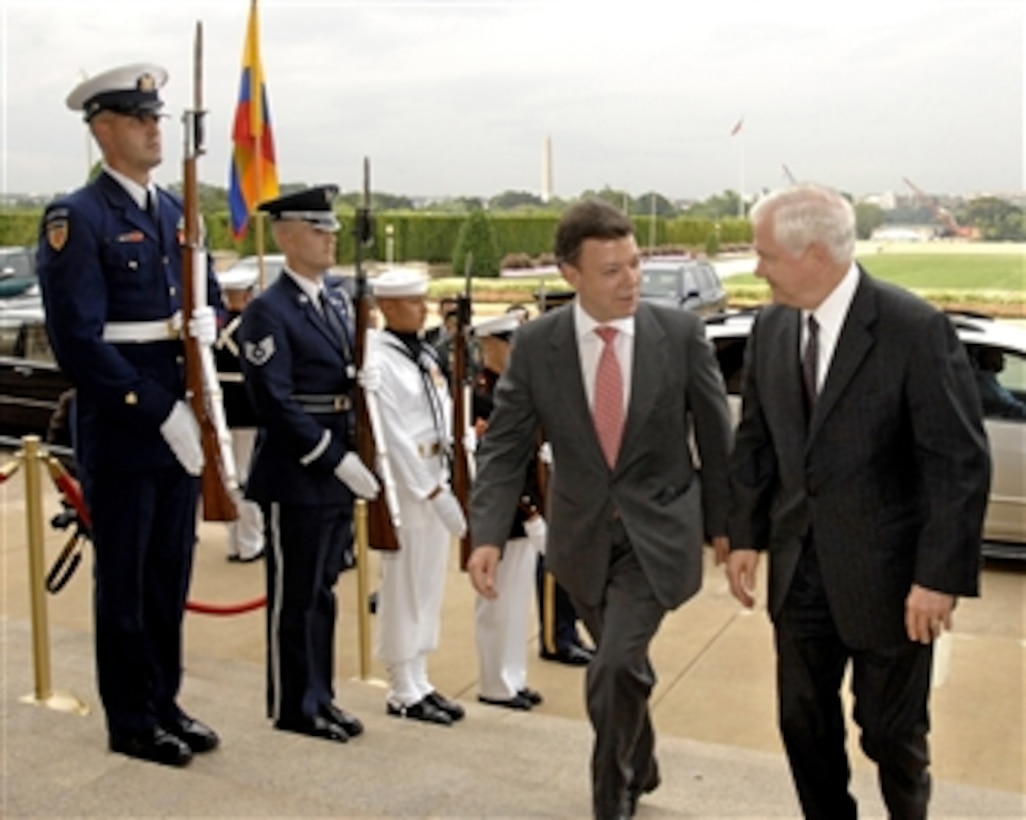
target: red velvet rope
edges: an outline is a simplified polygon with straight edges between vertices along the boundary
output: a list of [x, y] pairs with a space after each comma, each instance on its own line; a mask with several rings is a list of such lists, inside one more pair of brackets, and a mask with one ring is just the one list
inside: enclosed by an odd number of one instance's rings
[[220, 605], [200, 602], [189, 600], [186, 604], [186, 609], [191, 612], [208, 615], [219, 616], [227, 616], [245, 613], [263, 607], [266, 603], [266, 595], [251, 600], [229, 605]]
[[[47, 462], [51, 476], [58, 490], [73, 507], [83, 528], [91, 531], [91, 516], [82, 494], [79, 482], [72, 476], [56, 458], [50, 457]], [[225, 616], [241, 614], [263, 607], [266, 603], [266, 595], [246, 601], [224, 605], [187, 600], [186, 607], [188, 611], [206, 615]], [[0, 483], [7, 478], [8, 474], [0, 473]]]

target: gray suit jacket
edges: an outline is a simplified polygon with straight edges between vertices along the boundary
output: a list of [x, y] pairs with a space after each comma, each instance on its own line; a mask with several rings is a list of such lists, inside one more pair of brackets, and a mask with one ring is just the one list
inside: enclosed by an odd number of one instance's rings
[[[544, 315], [517, 330], [508, 367], [496, 387], [494, 410], [477, 456], [478, 468], [472, 496], [470, 529], [474, 545], [504, 545], [522, 485], [525, 468], [537, 445], [536, 433], [539, 423], [552, 447], [555, 466], [549, 488], [547, 566], [573, 598], [595, 606], [603, 597], [609, 566], [612, 520], [619, 515], [657, 600], [668, 609], [678, 606], [701, 587], [703, 536], [725, 535], [728, 494], [727, 467], [731, 430], [722, 377], [700, 320], [692, 314], [642, 303], [637, 310], [630, 401], [623, 440], [615, 469], [608, 468], [595, 433], [582, 379], [572, 305]], [[702, 464], [701, 482], [689, 446], [692, 430]]]
[[805, 540], [811, 532], [830, 609], [842, 639], [853, 648], [893, 645], [905, 640], [904, 601], [913, 583], [955, 595], [977, 594], [982, 523], [989, 488], [990, 464], [979, 403], [967, 354], [946, 317], [908, 292], [875, 280], [863, 271], [807, 432], [799, 357], [800, 312], [775, 305], [761, 310], [747, 345], [742, 416], [731, 461], [732, 501], [730, 520], [731, 549], [750, 548], [770, 551], [769, 612], [774, 619], [781, 611]]

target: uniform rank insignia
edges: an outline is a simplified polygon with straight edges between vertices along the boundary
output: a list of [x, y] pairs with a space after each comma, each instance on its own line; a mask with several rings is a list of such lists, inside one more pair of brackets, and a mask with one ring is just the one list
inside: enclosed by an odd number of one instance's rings
[[244, 343], [244, 350], [246, 358], [250, 363], [256, 366], [261, 366], [271, 359], [275, 351], [274, 337], [269, 335], [257, 343], [249, 342]]
[[68, 238], [69, 228], [67, 219], [62, 215], [58, 216], [52, 215], [47, 219], [45, 230], [48, 243], [53, 250], [59, 252], [65, 245]]

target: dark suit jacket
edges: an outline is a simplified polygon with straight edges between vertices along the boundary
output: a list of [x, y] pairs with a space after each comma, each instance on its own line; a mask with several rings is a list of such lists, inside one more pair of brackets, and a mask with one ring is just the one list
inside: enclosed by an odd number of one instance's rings
[[[268, 289], [246, 306], [239, 334], [242, 345], [241, 363], [249, 399], [256, 411], [259, 428], [246, 491], [247, 497], [261, 503], [275, 501], [288, 504], [317, 506], [352, 502], [348, 488], [334, 476], [334, 470], [350, 447], [351, 412], [312, 413], [303, 408], [296, 396], [341, 396], [351, 394], [354, 385], [350, 347], [344, 346], [306, 295], [288, 275], [281, 274]], [[345, 299], [336, 290], [331, 299], [339, 305]]]
[[[700, 320], [692, 314], [642, 303], [637, 310], [630, 401], [623, 440], [615, 469], [608, 468], [595, 433], [582, 379], [572, 306], [563, 307], [527, 323], [515, 333], [509, 366], [497, 385], [494, 411], [478, 452], [478, 472], [472, 494], [471, 529], [474, 544], [505, 544], [527, 463], [537, 447], [536, 430], [539, 422], [552, 446], [554, 461], [549, 500], [547, 566], [573, 598], [594, 606], [601, 601], [606, 584], [611, 546], [611, 519], [618, 514], [658, 601], [669, 609], [681, 604], [701, 587], [703, 536], [724, 534], [728, 498], [727, 461], [730, 438], [730, 422], [721, 374]], [[692, 429], [703, 466], [701, 482], [690, 449]]]
[[800, 311], [780, 306], [765, 307], [757, 318], [748, 343], [742, 413], [731, 464], [733, 498], [730, 519], [731, 547], [770, 551], [768, 612], [775, 618], [782, 608], [805, 540], [811, 532], [830, 610], [843, 641], [854, 648], [893, 645], [905, 640], [904, 603], [912, 584], [956, 595], [977, 594], [982, 522], [988, 496], [990, 465], [979, 402], [966, 352], [946, 317], [916, 297], [896, 287], [876, 281], [863, 271], [807, 432], [799, 357]]

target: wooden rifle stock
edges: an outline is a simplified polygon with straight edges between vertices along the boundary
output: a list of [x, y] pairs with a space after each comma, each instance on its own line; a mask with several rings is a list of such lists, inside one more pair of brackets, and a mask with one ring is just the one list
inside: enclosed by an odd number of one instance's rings
[[451, 389], [453, 405], [453, 452], [451, 481], [453, 493], [460, 504], [468, 523], [467, 530], [460, 540], [460, 567], [465, 571], [471, 552], [471, 537], [469, 529], [469, 507], [470, 485], [468, 458], [464, 439], [468, 429], [468, 396], [470, 388], [467, 371], [467, 356], [472, 313], [471, 288], [472, 256], [468, 254], [466, 265], [464, 293], [457, 299], [457, 327], [454, 340], [454, 359], [451, 382]]
[[[372, 225], [370, 219], [369, 161], [364, 159], [364, 203], [357, 207], [354, 225], [354, 259], [356, 275], [356, 299], [355, 357], [358, 370], [363, 369], [366, 353], [366, 337], [370, 322], [371, 298], [362, 264], [362, 248], [373, 240]], [[368, 539], [370, 548], [385, 551], [397, 551], [400, 547], [398, 539], [386, 501], [386, 483], [383, 476], [378, 474], [381, 491], [375, 500], [367, 501], [368, 521]], [[377, 452], [365, 395], [362, 388], [357, 388], [354, 403], [357, 453], [365, 465], [377, 474]]]
[[189, 321], [195, 309], [206, 305], [206, 257], [201, 236], [197, 174], [197, 156], [202, 153], [202, 26], [197, 21], [194, 61], [194, 110], [185, 113], [185, 144], [183, 177], [184, 243], [182, 254], [182, 271], [183, 335], [185, 351], [186, 389], [189, 402], [200, 428], [204, 459], [201, 483], [203, 519], [207, 521], [234, 521], [239, 516], [229, 488], [233, 475], [224, 462], [220, 436], [208, 408], [202, 346], [188, 334]]

